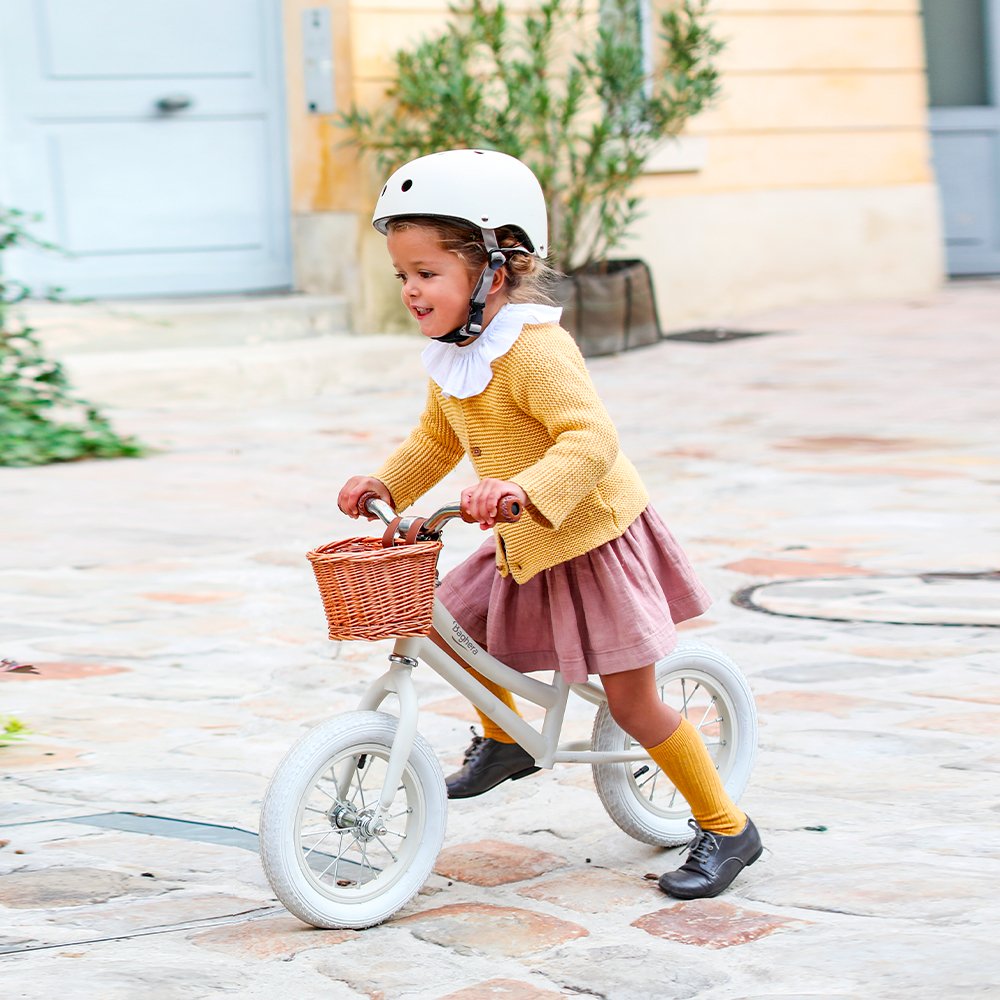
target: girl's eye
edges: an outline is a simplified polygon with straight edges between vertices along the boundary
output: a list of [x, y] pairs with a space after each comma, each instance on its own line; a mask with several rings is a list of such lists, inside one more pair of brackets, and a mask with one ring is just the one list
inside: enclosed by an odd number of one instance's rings
[[434, 276], [433, 272], [425, 271], [418, 272], [421, 279], [427, 280]]
[[400, 281], [404, 282], [406, 278], [405, 274], [399, 272], [395, 272], [395, 278]]

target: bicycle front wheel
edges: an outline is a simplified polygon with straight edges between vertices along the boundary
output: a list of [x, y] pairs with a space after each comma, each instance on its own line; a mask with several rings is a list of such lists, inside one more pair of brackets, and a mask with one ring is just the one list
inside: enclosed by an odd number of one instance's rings
[[[661, 700], [679, 711], [700, 733], [730, 797], [736, 802], [746, 788], [756, 753], [758, 733], [756, 709], [750, 688], [741, 671], [725, 656], [705, 645], [684, 643], [656, 664], [656, 680]], [[599, 795], [610, 817], [623, 831], [639, 841], [660, 846], [677, 846], [691, 840], [690, 808], [678, 791], [652, 760], [636, 762], [593, 765], [593, 778]], [[592, 740], [593, 750], [614, 751], [636, 747], [636, 743], [615, 723], [606, 704], [600, 708], [595, 719]]]
[[376, 819], [375, 814], [398, 721], [386, 713], [358, 711], [338, 716], [312, 729], [288, 753], [273, 776], [263, 802], [260, 825], [260, 853], [265, 873], [277, 898], [298, 918], [316, 927], [360, 929], [386, 921], [415, 895], [431, 872], [444, 839], [447, 799], [442, 771], [431, 747], [417, 735], [389, 814]]

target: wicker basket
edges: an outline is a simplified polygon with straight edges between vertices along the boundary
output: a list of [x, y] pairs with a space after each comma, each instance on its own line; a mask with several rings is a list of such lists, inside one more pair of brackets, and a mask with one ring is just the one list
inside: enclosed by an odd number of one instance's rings
[[364, 537], [328, 543], [308, 553], [319, 587], [329, 626], [329, 638], [333, 640], [370, 640], [427, 634], [431, 627], [437, 557], [443, 543], [436, 541], [401, 544], [386, 548], [379, 538]]

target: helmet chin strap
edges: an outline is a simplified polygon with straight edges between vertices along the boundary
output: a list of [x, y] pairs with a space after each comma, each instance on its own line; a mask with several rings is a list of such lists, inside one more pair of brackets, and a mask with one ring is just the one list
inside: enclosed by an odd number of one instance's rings
[[474, 289], [470, 301], [468, 317], [463, 325], [446, 334], [432, 339], [438, 342], [453, 344], [477, 338], [482, 334], [484, 313], [487, 296], [492, 286], [494, 275], [505, 265], [507, 257], [504, 251], [500, 249], [493, 229], [481, 229], [487, 252], [487, 266], [483, 271]]

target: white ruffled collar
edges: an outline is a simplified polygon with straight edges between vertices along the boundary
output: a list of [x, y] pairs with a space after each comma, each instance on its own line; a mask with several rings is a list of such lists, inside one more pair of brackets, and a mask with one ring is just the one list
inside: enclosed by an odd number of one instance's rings
[[471, 344], [465, 347], [432, 341], [422, 352], [423, 364], [429, 376], [441, 389], [445, 395], [463, 399], [478, 395], [485, 389], [493, 377], [492, 362], [506, 354], [516, 341], [524, 325], [559, 322], [562, 308], [538, 303], [504, 304], [481, 335]]

